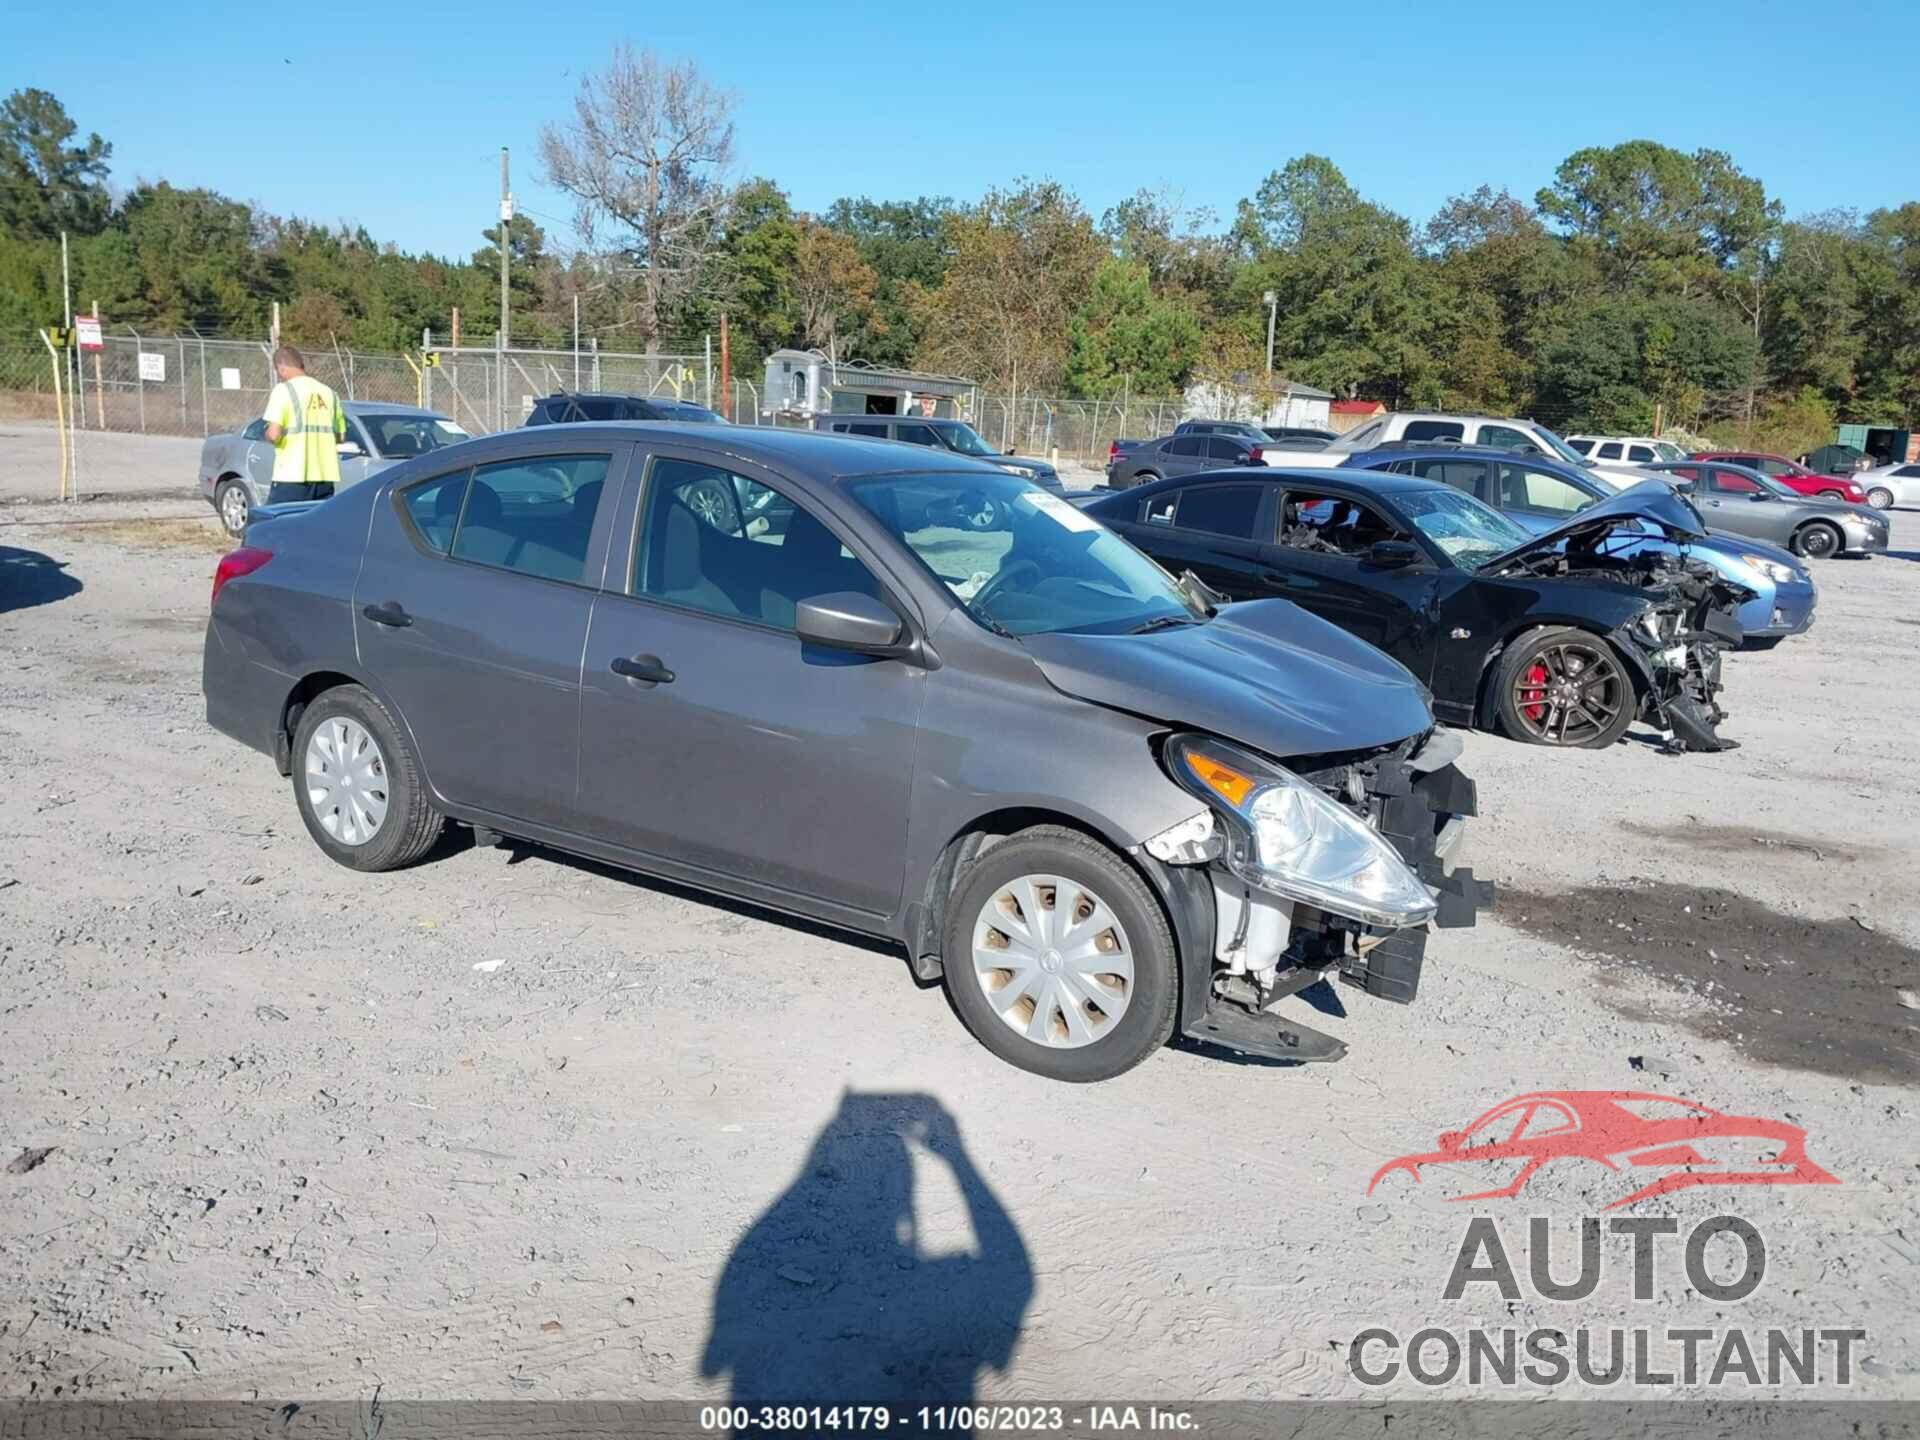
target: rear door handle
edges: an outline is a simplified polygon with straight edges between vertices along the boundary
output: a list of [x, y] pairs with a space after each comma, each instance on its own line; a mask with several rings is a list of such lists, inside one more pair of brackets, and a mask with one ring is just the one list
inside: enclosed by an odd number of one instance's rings
[[412, 618], [397, 602], [389, 601], [376, 605], [369, 605], [363, 608], [364, 617], [377, 624], [393, 628], [403, 628], [412, 624]]
[[1268, 583], [1279, 586], [1285, 587], [1297, 584], [1295, 575], [1266, 567], [1260, 573], [1262, 579]]
[[675, 673], [664, 664], [657, 655], [640, 654], [632, 657], [617, 657], [610, 662], [611, 671], [628, 679], [652, 684], [671, 683], [675, 680]]

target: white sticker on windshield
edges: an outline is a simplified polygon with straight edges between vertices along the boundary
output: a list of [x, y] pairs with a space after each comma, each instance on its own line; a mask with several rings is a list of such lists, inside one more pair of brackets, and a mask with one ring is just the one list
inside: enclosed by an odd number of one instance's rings
[[1068, 530], [1082, 533], [1099, 531], [1100, 527], [1096, 521], [1085, 515], [1070, 503], [1043, 491], [1031, 490], [1021, 494], [1018, 498], [1018, 503], [1025, 504], [1049, 516]]
[[441, 426], [450, 432], [458, 435], [465, 436], [470, 433], [464, 428], [451, 422], [443, 421]]

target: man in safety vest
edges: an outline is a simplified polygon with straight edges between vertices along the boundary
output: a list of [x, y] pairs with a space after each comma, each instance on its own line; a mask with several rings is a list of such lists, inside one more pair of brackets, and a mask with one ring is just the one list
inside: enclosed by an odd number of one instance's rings
[[303, 354], [291, 346], [280, 346], [272, 356], [279, 382], [270, 393], [264, 414], [266, 439], [276, 447], [268, 504], [323, 499], [332, 495], [341, 477], [337, 447], [347, 432], [344, 412], [334, 390], [306, 374]]

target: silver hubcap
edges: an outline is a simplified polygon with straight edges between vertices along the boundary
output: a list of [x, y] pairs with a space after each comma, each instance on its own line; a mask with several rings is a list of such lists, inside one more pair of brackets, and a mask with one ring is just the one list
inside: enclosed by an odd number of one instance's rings
[[248, 498], [242, 488], [236, 484], [228, 484], [221, 501], [221, 512], [223, 521], [229, 530], [237, 532], [243, 527], [246, 521], [249, 507]]
[[1870, 492], [1869, 501], [1873, 508], [1884, 509], [1891, 507], [1893, 499], [1891, 492], [1881, 489], [1877, 489]]
[[321, 722], [307, 744], [305, 770], [308, 799], [318, 823], [333, 838], [345, 845], [357, 846], [368, 842], [379, 830], [387, 814], [389, 799], [383, 755], [368, 730], [350, 717], [337, 716]]
[[1130, 1005], [1135, 976], [1134, 961], [1125, 930], [1099, 895], [1064, 876], [1025, 875], [1005, 883], [982, 907], [973, 930], [973, 965], [982, 993], [1003, 1023], [1032, 1042], [1052, 1048], [1077, 1048], [1098, 1042], [1113, 1031]]

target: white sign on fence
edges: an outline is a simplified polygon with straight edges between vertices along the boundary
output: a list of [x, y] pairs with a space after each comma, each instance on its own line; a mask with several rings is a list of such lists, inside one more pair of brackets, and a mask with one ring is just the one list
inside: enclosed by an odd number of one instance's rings
[[104, 348], [101, 321], [96, 317], [84, 317], [75, 318], [78, 348], [84, 351], [98, 351]]
[[142, 382], [164, 382], [166, 378], [166, 358], [164, 354], [152, 352], [140, 352], [138, 357], [139, 375]]
[[220, 372], [220, 383], [223, 390], [241, 390], [241, 373], [238, 367], [223, 367]]

